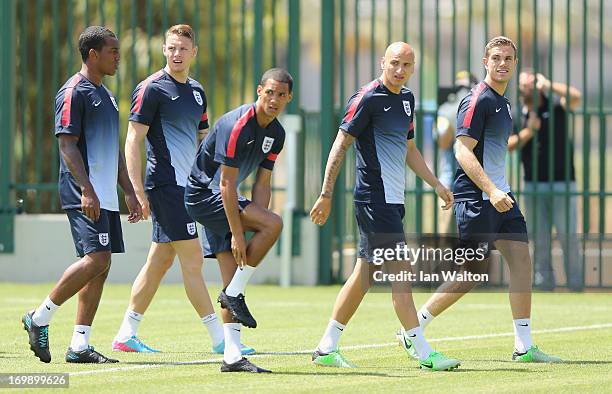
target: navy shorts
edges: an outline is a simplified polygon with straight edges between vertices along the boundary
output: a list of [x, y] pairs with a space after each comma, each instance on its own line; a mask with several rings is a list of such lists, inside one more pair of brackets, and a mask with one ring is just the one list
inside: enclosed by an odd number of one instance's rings
[[455, 203], [455, 213], [458, 229], [460, 241], [463, 246], [477, 247], [481, 247], [483, 242], [487, 242], [488, 250], [494, 250], [493, 242], [500, 239], [528, 242], [526, 223], [515, 198], [510, 192], [509, 195], [514, 202], [512, 208], [505, 212], [498, 212], [493, 206], [489, 200], [462, 201]]
[[79, 209], [70, 209], [66, 211], [70, 223], [71, 231], [77, 254], [77, 256], [82, 257], [93, 252], [110, 251], [113, 253], [122, 253], [125, 251], [122, 237], [122, 230], [119, 212], [101, 209], [98, 221], [94, 222], [89, 218]]
[[365, 259], [369, 262], [374, 262], [374, 249], [387, 248], [395, 249], [397, 244], [405, 244], [406, 240], [404, 232], [403, 221], [405, 213], [405, 208], [403, 204], [369, 203], [365, 203], [355, 202], [354, 205], [356, 218], [360, 234], [360, 238], [357, 257]]
[[198, 237], [196, 223], [189, 215], [186, 210], [184, 202], [184, 187], [176, 185], [163, 185], [146, 191], [149, 202], [153, 226], [152, 231], [152, 241], [158, 243], [166, 243], [176, 241], [194, 239]]
[[[220, 193], [215, 193], [211, 191], [201, 192], [193, 192], [189, 188], [185, 194], [185, 206], [188, 213], [192, 218], [202, 225], [201, 241], [204, 257], [215, 257], [215, 253], [231, 250], [231, 233], [229, 223], [226, 216], [221, 195]], [[239, 194], [238, 199], [238, 204], [241, 211], [252, 202]]]

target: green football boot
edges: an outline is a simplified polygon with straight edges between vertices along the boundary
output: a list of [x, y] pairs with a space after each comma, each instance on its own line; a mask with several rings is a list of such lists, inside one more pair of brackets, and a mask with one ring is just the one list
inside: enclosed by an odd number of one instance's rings
[[338, 350], [332, 351], [328, 353], [323, 353], [317, 349], [312, 355], [312, 361], [315, 365], [328, 367], [349, 368], [355, 368], [357, 367], [345, 359], [343, 355]]
[[528, 351], [524, 353], [520, 353], [515, 351], [512, 356], [512, 359], [517, 362], [534, 363], [560, 363], [564, 361], [556, 356], [548, 355], [538, 349], [536, 345], [530, 347]]

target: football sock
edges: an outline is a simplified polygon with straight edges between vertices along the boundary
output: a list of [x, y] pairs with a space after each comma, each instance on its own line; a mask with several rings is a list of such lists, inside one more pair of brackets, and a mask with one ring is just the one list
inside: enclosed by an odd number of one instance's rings
[[81, 325], [75, 325], [72, 338], [70, 345], [73, 351], [81, 351], [87, 349], [89, 345], [89, 341], [91, 330], [91, 326]]
[[424, 330], [429, 323], [435, 318], [428, 310], [425, 306], [422, 306], [417, 313], [417, 315], [420, 327]]
[[33, 322], [38, 326], [44, 326], [48, 325], [51, 320], [54, 313], [59, 307], [59, 305], [54, 304], [48, 296], [39, 307], [35, 311], [32, 317]]
[[242, 268], [238, 267], [231, 281], [227, 287], [225, 291], [228, 296], [235, 297], [240, 294], [244, 294], [246, 286], [253, 273], [254, 273], [257, 268], [246, 265]]
[[226, 363], [232, 364], [242, 359], [242, 356], [240, 346], [240, 337], [241, 323], [226, 323], [222, 325], [225, 337], [225, 341], [224, 354], [223, 358]]
[[530, 318], [520, 319], [513, 320], [514, 331], [515, 335], [515, 348], [517, 352], [521, 353], [525, 353], [530, 349], [533, 344], [531, 336], [531, 331]]
[[423, 334], [421, 326], [418, 326], [409, 330], [404, 329], [406, 337], [411, 341], [421, 361], [426, 360], [433, 351], [433, 350], [429, 344], [426, 340]]
[[342, 333], [346, 326], [332, 319], [329, 322], [324, 334], [317, 348], [323, 353], [328, 353], [337, 350], [338, 346], [338, 342]]
[[128, 309], [125, 313], [124, 318], [121, 325], [118, 333], [115, 339], [119, 342], [124, 342], [128, 340], [133, 336], [136, 336], [139, 325], [144, 315]]
[[218, 318], [214, 312], [210, 314], [205, 316], [201, 318], [202, 322], [207, 329], [212, 341], [213, 346], [216, 346], [224, 340], [224, 331]]

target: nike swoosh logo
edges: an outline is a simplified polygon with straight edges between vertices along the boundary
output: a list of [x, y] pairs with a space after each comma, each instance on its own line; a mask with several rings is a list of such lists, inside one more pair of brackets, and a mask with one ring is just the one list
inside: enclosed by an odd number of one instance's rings
[[427, 318], [423, 313], [422, 316], [423, 319], [427, 319]]
[[45, 305], [46, 309], [49, 310], [51, 309], [49, 306]]
[[415, 338], [416, 336], [416, 334], [413, 334], [408, 336], [411, 338]]
[[79, 330], [75, 331], [80, 334], [85, 334], [85, 331], [77, 331]]
[[390, 107], [387, 107], [383, 108], [385, 112], [386, 112], [392, 108]]
[[252, 141], [248, 141], [247, 144], [247, 145], [251, 144], [256, 140], [250, 140]]
[[341, 328], [336, 327], [338, 330], [343, 331], [343, 329]]
[[527, 324], [517, 324], [520, 326], [526, 327], [529, 325]]
[[421, 366], [428, 368], [433, 368], [433, 363], [431, 362], [427, 363], [423, 362], [421, 362]]
[[500, 111], [502, 108], [498, 108], [497, 110], [496, 108], [496, 113]]
[[181, 96], [174, 96], [176, 97], [171, 97], [171, 100], [174, 101], [180, 97]]
[[98, 107], [101, 103], [103, 101], [99, 100], [101, 101], [94, 102], [91, 104], [95, 107]]
[[242, 330], [238, 329], [232, 328], [232, 330], [239, 332]]

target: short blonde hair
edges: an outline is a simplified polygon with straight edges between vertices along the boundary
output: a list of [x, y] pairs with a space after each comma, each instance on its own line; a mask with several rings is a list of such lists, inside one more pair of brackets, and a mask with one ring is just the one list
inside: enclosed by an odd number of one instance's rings
[[192, 42], [195, 47], [196, 42], [193, 30], [191, 26], [187, 24], [178, 24], [173, 26], [172, 26], [166, 31], [165, 36], [166, 42], [170, 34], [174, 34], [183, 37], [189, 38]]
[[484, 57], [488, 57], [491, 49], [495, 47], [510, 46], [514, 49], [514, 57], [517, 58], [517, 47], [515, 43], [510, 39], [504, 36], [498, 36], [493, 38], [486, 44], [485, 49]]

